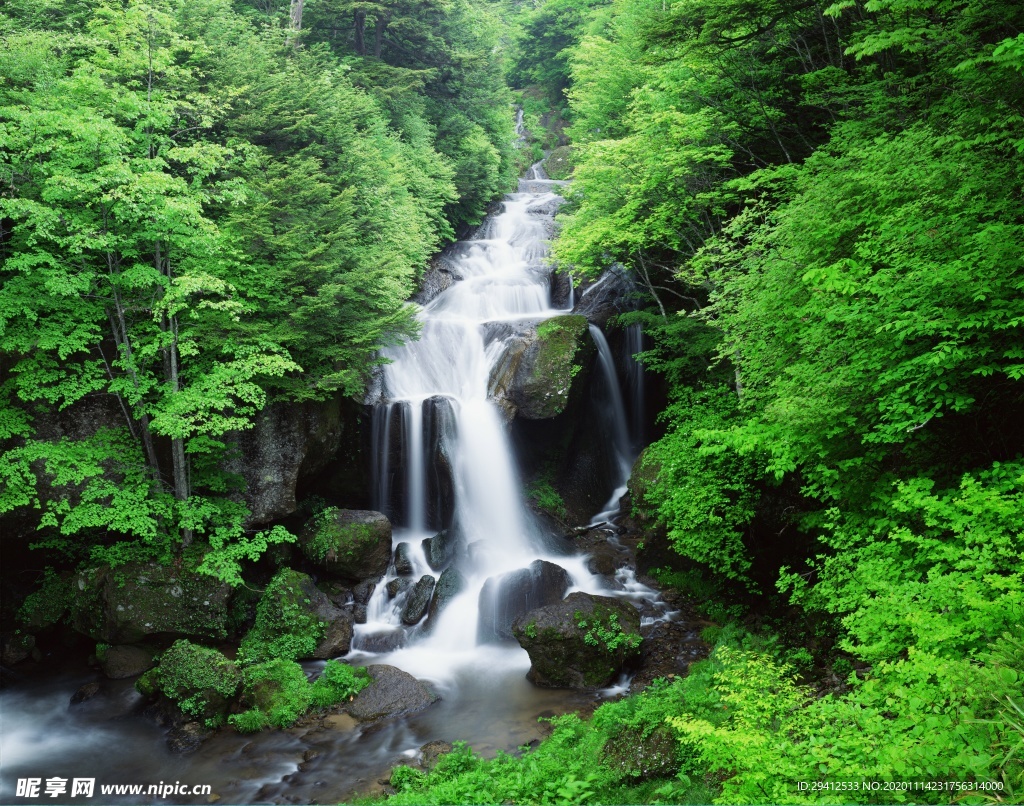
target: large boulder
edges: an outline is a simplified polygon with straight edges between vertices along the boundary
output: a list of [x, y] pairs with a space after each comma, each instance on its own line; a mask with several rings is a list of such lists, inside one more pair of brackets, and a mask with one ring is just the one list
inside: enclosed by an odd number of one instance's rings
[[597, 280], [583, 288], [580, 292], [572, 312], [603, 328], [613, 316], [636, 308], [636, 294], [633, 282], [620, 266], [615, 266], [602, 274]]
[[572, 583], [567, 571], [556, 564], [537, 559], [527, 567], [500, 576], [487, 578], [479, 596], [478, 640], [482, 642], [497, 641], [514, 638], [513, 623], [519, 617], [535, 609], [560, 602]]
[[457, 550], [457, 538], [453, 530], [443, 530], [436, 535], [423, 540], [422, 545], [426, 559], [431, 568], [438, 572], [448, 566], [454, 558]]
[[300, 536], [300, 545], [306, 557], [331, 573], [347, 580], [355, 582], [384, 574], [390, 562], [391, 553], [392, 527], [388, 518], [379, 512], [364, 510], [347, 510], [335, 508], [328, 508], [319, 513], [306, 524]]
[[529, 344], [519, 362], [511, 386], [505, 396], [516, 406], [518, 417], [535, 420], [553, 418], [565, 411], [571, 399], [579, 395], [585, 380], [585, 369], [594, 350], [586, 318], [582, 316], [564, 315], [545, 320], [536, 327], [536, 339]]
[[227, 635], [228, 608], [232, 588], [210, 576], [154, 563], [130, 563], [114, 568], [105, 566], [79, 573], [72, 583], [76, 596], [72, 603], [72, 624], [77, 631], [97, 641], [112, 644], [136, 643], [149, 635], [164, 634], [223, 640]]
[[424, 430], [424, 444], [427, 460], [426, 492], [427, 522], [439, 529], [446, 529], [451, 523], [454, 515], [455, 499], [454, 465], [451, 449], [455, 436], [457, 422], [451, 399], [444, 396], [434, 396], [424, 401], [422, 411]]
[[372, 682], [351, 701], [344, 706], [345, 711], [360, 722], [372, 722], [398, 715], [419, 712], [437, 701], [441, 698], [425, 684], [403, 671], [395, 667], [383, 664], [366, 667]]
[[270, 404], [256, 415], [253, 427], [234, 435], [238, 453], [227, 469], [243, 476], [246, 503], [251, 513], [248, 520], [249, 525], [262, 525], [290, 514], [296, 511], [296, 488], [300, 479], [309, 477], [321, 471], [329, 465], [339, 450], [343, 432], [340, 396], [323, 402], [285, 403]]
[[186, 716], [201, 720], [211, 726], [222, 721], [242, 681], [242, 676], [237, 667], [217, 650], [194, 644], [186, 640], [178, 640], [164, 653], [155, 674], [157, 690], [174, 702]]
[[424, 575], [416, 583], [409, 592], [401, 614], [402, 622], [410, 626], [417, 624], [427, 612], [436, 583], [436, 579], [429, 575]]
[[154, 652], [146, 647], [131, 645], [105, 646], [97, 651], [97, 656], [103, 673], [110, 679], [123, 679], [135, 677], [147, 671], [155, 666]]
[[639, 614], [633, 606], [623, 600], [577, 592], [558, 603], [537, 609], [517, 618], [513, 625], [513, 634], [522, 647], [527, 650], [532, 664], [527, 678], [537, 686], [555, 688], [582, 688], [603, 687], [613, 682], [627, 662], [638, 656], [641, 642]]
[[436, 623], [442, 611], [457, 595], [465, 590], [467, 582], [462, 573], [452, 565], [442, 573], [437, 583], [429, 606], [427, 624], [428, 628], [432, 628]]
[[457, 259], [466, 252], [466, 244], [459, 242], [452, 244], [431, 260], [421, 281], [419, 291], [413, 296], [413, 300], [421, 305], [426, 305], [439, 295], [463, 278], [457, 267]]
[[250, 663], [278, 658], [293, 659], [330, 659], [346, 653], [350, 648], [354, 630], [351, 616], [331, 602], [327, 595], [317, 588], [308, 575], [289, 569], [284, 569], [273, 578], [265, 590], [257, 607], [255, 624], [244, 637], [239, 648], [239, 657]]

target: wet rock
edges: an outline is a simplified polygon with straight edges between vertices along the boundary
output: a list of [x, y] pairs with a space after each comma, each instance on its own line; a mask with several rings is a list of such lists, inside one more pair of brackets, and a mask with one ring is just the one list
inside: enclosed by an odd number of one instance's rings
[[621, 267], [615, 267], [606, 271], [593, 283], [583, 288], [578, 295], [576, 304], [571, 313], [585, 317], [590, 322], [604, 328], [611, 317], [636, 308], [634, 285]]
[[84, 702], [92, 698], [98, 694], [100, 690], [100, 683], [95, 681], [83, 685], [72, 694], [69, 704], [74, 705]]
[[296, 488], [300, 479], [311, 477], [328, 466], [340, 448], [343, 429], [340, 396], [323, 402], [274, 403], [266, 407], [256, 416], [252, 428], [238, 433], [234, 440], [239, 449], [238, 455], [226, 468], [243, 476], [246, 503], [250, 511], [248, 525], [266, 524], [296, 511]]
[[585, 381], [583, 368], [587, 367], [594, 348], [589, 333], [587, 320], [581, 316], [566, 315], [551, 318], [538, 325], [536, 339], [526, 349], [519, 363], [507, 395], [517, 408], [517, 417], [533, 420], [553, 418], [567, 409], [571, 398], [580, 394]]
[[434, 768], [443, 756], [453, 751], [454, 747], [451, 743], [441, 740], [434, 740], [421, 746], [419, 763], [422, 768], [428, 772]]
[[427, 625], [431, 627], [435, 624], [442, 610], [448, 605], [451, 600], [466, 588], [466, 579], [456, 567], [449, 567], [441, 575], [437, 583], [429, 608]]
[[242, 682], [242, 675], [235, 664], [215, 649], [194, 644], [184, 639], [175, 642], [161, 657], [156, 681], [159, 691], [176, 704], [191, 718], [217, 723], [222, 720]]
[[571, 274], [567, 272], [553, 271], [550, 278], [551, 290], [551, 303], [553, 307], [563, 309], [567, 307], [573, 295], [573, 290], [574, 280]]
[[516, 404], [510, 397], [520, 365], [530, 346], [536, 339], [535, 332], [532, 337], [516, 336], [506, 341], [503, 351], [492, 368], [488, 381], [488, 397], [496, 404], [503, 415], [503, 419], [508, 423], [515, 417], [517, 410]]
[[212, 732], [206, 729], [198, 722], [188, 722], [181, 725], [172, 727], [168, 732], [166, 742], [171, 752], [178, 754], [188, 754], [196, 751]]
[[365, 652], [384, 653], [394, 651], [404, 646], [407, 637], [404, 628], [395, 629], [360, 635], [359, 648]]
[[636, 780], [648, 780], [654, 778], [667, 778], [673, 775], [679, 770], [681, 762], [679, 741], [669, 728], [658, 726], [652, 730], [641, 727], [623, 727], [606, 744], [602, 754], [605, 765], [626, 777]]
[[300, 533], [300, 545], [306, 557], [331, 573], [354, 582], [383, 575], [390, 563], [392, 532], [391, 522], [382, 513], [366, 510], [347, 510], [332, 508], [323, 511], [309, 521]]
[[553, 149], [544, 162], [544, 169], [549, 177], [556, 180], [567, 180], [571, 175], [574, 167], [572, 147], [568, 145], [562, 145]]
[[329, 730], [343, 732], [347, 732], [352, 730], [359, 724], [354, 718], [348, 714], [336, 714], [326, 717], [323, 721], [324, 727]]
[[410, 554], [411, 548], [408, 542], [401, 542], [396, 545], [394, 552], [394, 559], [395, 573], [400, 576], [411, 576], [413, 572], [413, 566]]
[[436, 579], [429, 575], [425, 575], [418, 580], [409, 593], [401, 615], [402, 622], [411, 626], [417, 624], [424, 616], [428, 608], [435, 587]]
[[366, 668], [373, 681], [351, 701], [344, 706], [345, 711], [360, 722], [371, 722], [403, 714], [415, 713], [428, 707], [441, 698], [425, 684], [407, 673], [395, 667], [387, 665], [375, 665]]
[[638, 656], [640, 650], [639, 615], [633, 606], [623, 600], [577, 592], [558, 603], [537, 609], [517, 618], [513, 625], [513, 635], [530, 656], [531, 666], [528, 677], [535, 685], [552, 688], [586, 688], [606, 686], [615, 680], [625, 664]]
[[439, 571], [447, 567], [454, 558], [457, 546], [457, 540], [452, 530], [443, 530], [433, 537], [424, 539], [422, 545], [428, 563], [432, 569]]
[[228, 610], [231, 588], [210, 576], [154, 563], [130, 563], [116, 568], [102, 567], [78, 574], [74, 582], [77, 594], [72, 605], [72, 624], [77, 631], [97, 641], [112, 644], [130, 644], [138, 642], [147, 636], [161, 633], [211, 639], [222, 639], [227, 636]]
[[355, 624], [363, 624], [367, 623], [368, 613], [368, 609], [366, 604], [355, 604], [353, 608], [353, 620]]
[[154, 652], [144, 647], [129, 645], [110, 646], [104, 651], [99, 659], [102, 671], [110, 679], [124, 679], [137, 676], [147, 671], [155, 666]]
[[426, 452], [427, 462], [426, 488], [427, 522], [437, 528], [446, 529], [453, 520], [455, 505], [455, 484], [451, 448], [456, 430], [456, 419], [451, 400], [444, 396], [435, 396], [423, 401], [424, 448]]
[[0, 640], [0, 663], [5, 666], [12, 666], [29, 658], [36, 646], [36, 638], [32, 635], [19, 632], [5, 635]]
[[700, 637], [700, 632], [709, 623], [702, 621], [660, 621], [642, 629], [644, 638], [638, 663], [638, 669], [631, 683], [632, 690], [639, 690], [649, 685], [656, 679], [668, 679], [684, 676], [692, 664], [706, 657], [711, 649]]
[[439, 255], [432, 259], [422, 279], [419, 292], [412, 299], [421, 305], [426, 305], [444, 291], [451, 287], [457, 281], [463, 279], [461, 273], [457, 270], [455, 259], [467, 249], [465, 244], [457, 242], [448, 247]]
[[353, 599], [356, 604], [365, 605], [368, 603], [375, 589], [378, 580], [366, 580], [357, 585], [353, 590]]
[[260, 615], [255, 626], [243, 639], [240, 649], [241, 656], [250, 656], [252, 660], [264, 660], [267, 646], [288, 636], [293, 636], [300, 641], [307, 640], [310, 622], [321, 627], [319, 640], [309, 658], [326, 659], [338, 657], [349, 650], [353, 634], [352, 617], [334, 604], [313, 582], [308, 575], [286, 568], [276, 575], [264, 593], [259, 605]]
[[389, 581], [385, 587], [386, 592], [389, 599], [393, 599], [402, 592], [408, 589], [412, 584], [410, 580], [405, 578], [396, 578]]
[[517, 570], [501, 576], [488, 578], [480, 592], [479, 601], [478, 640], [482, 642], [495, 641], [514, 638], [512, 626], [516, 618], [531, 611], [560, 601], [571, 585], [571, 579], [566, 571], [558, 565], [542, 560], [535, 560], [529, 567]]
[[604, 576], [613, 576], [619, 568], [623, 566], [629, 559], [628, 555], [605, 543], [594, 546], [586, 563], [588, 570], [592, 573]]

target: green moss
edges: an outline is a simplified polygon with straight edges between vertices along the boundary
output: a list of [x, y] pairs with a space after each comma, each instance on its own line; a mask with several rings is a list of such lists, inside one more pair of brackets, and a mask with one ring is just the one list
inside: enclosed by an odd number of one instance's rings
[[336, 507], [319, 511], [314, 517], [315, 531], [307, 546], [310, 556], [318, 562], [324, 562], [332, 551], [338, 558], [359, 556], [376, 541], [375, 531], [368, 524], [358, 523], [340, 524], [337, 518], [339, 511]]
[[160, 691], [177, 704], [186, 715], [202, 719], [208, 726], [220, 723], [231, 699], [238, 689], [242, 678], [236, 666], [216, 650], [194, 644], [186, 640], [178, 640], [164, 654], [157, 669], [157, 685]]
[[587, 630], [583, 638], [584, 642], [592, 646], [602, 646], [612, 653], [624, 647], [627, 651], [633, 651], [640, 647], [643, 638], [638, 634], [625, 632], [619, 622], [619, 617], [617, 613], [610, 613], [604, 608], [597, 606], [589, 619], [585, 619], [578, 610], [574, 614], [578, 629]]
[[288, 728], [307, 711], [313, 700], [312, 688], [299, 664], [290, 660], [276, 659], [245, 668], [243, 672], [243, 701], [251, 707], [247, 712], [230, 717], [229, 722], [241, 732], [250, 732], [267, 727]]
[[159, 673], [156, 667], [145, 672], [136, 679], [135, 684], [136, 690], [146, 698], [153, 697], [160, 692], [159, 679]]
[[238, 655], [243, 663], [254, 663], [275, 658], [281, 658], [291, 660], [312, 655], [323, 637], [325, 625], [307, 608], [310, 601], [307, 589], [312, 583], [308, 576], [290, 569], [283, 569], [270, 582], [264, 592], [257, 607], [255, 624], [242, 640]]
[[322, 673], [312, 684], [312, 702], [316, 707], [325, 708], [344, 701], [357, 694], [370, 684], [370, 676], [364, 667], [355, 667], [332, 660], [328, 660]]
[[31, 631], [42, 630], [59, 622], [68, 610], [73, 598], [73, 591], [70, 583], [56, 574], [53, 569], [47, 568], [42, 582], [38, 590], [27, 596], [18, 613], [19, 620]]
[[527, 488], [527, 494], [534, 505], [542, 511], [564, 522], [569, 516], [563, 499], [553, 485], [552, 480], [553, 473], [549, 471], [529, 484]]
[[542, 417], [555, 416], [563, 411], [568, 403], [574, 380], [582, 368], [582, 361], [590, 342], [585, 338], [589, 326], [585, 317], [577, 315], [563, 315], [546, 320], [537, 326], [537, 352], [524, 388], [530, 398], [543, 402], [539, 404]]
[[558, 180], [562, 180], [569, 179], [573, 172], [574, 166], [572, 150], [570, 146], [561, 146], [552, 150], [545, 163], [545, 170], [550, 178]]

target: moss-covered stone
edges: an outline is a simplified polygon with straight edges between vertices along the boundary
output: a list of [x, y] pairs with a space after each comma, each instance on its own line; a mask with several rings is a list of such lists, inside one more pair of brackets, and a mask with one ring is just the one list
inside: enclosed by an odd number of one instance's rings
[[680, 744], [675, 734], [666, 727], [628, 726], [622, 728], [606, 745], [602, 753], [604, 764], [611, 769], [624, 775], [641, 780], [673, 776], [681, 768]]
[[242, 677], [237, 667], [217, 650], [192, 643], [186, 640], [178, 640], [162, 656], [157, 670], [156, 684], [160, 692], [169, 698], [188, 716], [200, 720], [208, 727], [221, 723], [233, 697], [238, 690]]
[[70, 618], [75, 629], [97, 641], [113, 644], [137, 643], [148, 635], [165, 634], [220, 640], [227, 636], [228, 604], [231, 594], [231, 587], [211, 577], [184, 569], [152, 563], [133, 563], [113, 568], [105, 566], [79, 573], [72, 582], [73, 598]]
[[538, 686], [560, 688], [585, 688], [606, 686], [615, 680], [626, 662], [638, 655], [641, 641], [639, 633], [640, 619], [638, 612], [630, 603], [617, 599], [576, 592], [555, 604], [533, 610], [515, 620], [512, 630], [514, 637], [529, 654], [531, 662], [528, 678]]
[[300, 545], [305, 556], [331, 573], [353, 582], [382, 575], [390, 564], [392, 532], [391, 522], [381, 512], [328, 508], [314, 516], [305, 526], [300, 536]]
[[308, 575], [289, 569], [282, 569], [269, 583], [258, 604], [255, 623], [243, 639], [239, 648], [239, 658], [249, 663], [274, 659], [331, 658], [349, 651], [353, 631], [351, 617], [333, 604], [323, 592], [318, 589]]
[[530, 344], [518, 365], [513, 384], [508, 396], [517, 407], [517, 416], [529, 419], [546, 419], [554, 417], [565, 411], [571, 399], [582, 386], [584, 369], [588, 364], [594, 350], [585, 316], [565, 315], [546, 320], [537, 327], [537, 339]]
[[28, 632], [37, 633], [57, 624], [65, 615], [73, 600], [73, 586], [69, 576], [60, 576], [48, 570], [38, 590], [28, 595], [17, 613], [19, 621]]
[[545, 171], [551, 179], [560, 180], [565, 180], [570, 178], [574, 169], [573, 155], [571, 146], [565, 145], [553, 149], [544, 164]]

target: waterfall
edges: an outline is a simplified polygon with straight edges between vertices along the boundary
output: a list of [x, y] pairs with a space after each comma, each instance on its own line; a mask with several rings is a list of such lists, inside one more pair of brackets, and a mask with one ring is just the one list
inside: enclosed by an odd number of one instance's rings
[[[353, 651], [367, 653], [392, 650], [386, 660], [424, 678], [445, 681], [461, 667], [495, 662], [496, 652], [505, 666], [529, 665], [524, 652], [515, 645], [478, 646], [478, 604], [484, 584], [543, 558], [557, 563], [568, 572], [573, 590], [603, 591], [602, 584], [587, 571], [581, 557], [552, 557], [545, 537], [524, 502], [521, 485], [504, 422], [488, 394], [489, 378], [517, 327], [527, 327], [564, 312], [551, 306], [547, 272], [537, 270], [545, 256], [555, 187], [564, 183], [548, 180], [539, 162], [480, 231], [454, 258], [461, 279], [420, 309], [421, 339], [384, 352], [389, 362], [382, 371], [382, 402], [374, 409], [372, 469], [375, 502], [392, 514], [396, 544], [406, 542], [414, 573], [399, 579], [395, 573], [377, 587], [367, 607], [367, 623], [357, 626]], [[432, 562], [435, 553], [454, 559], [464, 587], [440, 614], [412, 627], [401, 624], [402, 608], [412, 584], [422, 574], [438, 575], [446, 562]], [[454, 499], [449, 518], [439, 514], [446, 482]], [[394, 504], [396, 479], [404, 482], [400, 504]], [[615, 383], [615, 397], [621, 409], [621, 396]]]
[[634, 357], [644, 351], [642, 326], [638, 323], [626, 327], [626, 383], [630, 396], [630, 430], [633, 452], [638, 454], [646, 443], [645, 422], [645, 374], [643, 365]]
[[590, 332], [598, 352], [598, 361], [610, 408], [611, 429], [617, 469], [616, 489], [601, 511], [592, 519], [592, 523], [598, 523], [609, 519], [618, 510], [618, 501], [625, 492], [635, 454], [630, 437], [627, 416], [611, 350], [605, 337], [599, 328], [591, 324]]

